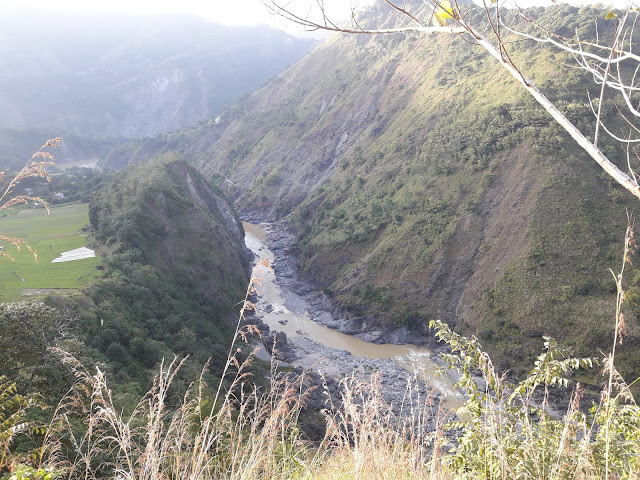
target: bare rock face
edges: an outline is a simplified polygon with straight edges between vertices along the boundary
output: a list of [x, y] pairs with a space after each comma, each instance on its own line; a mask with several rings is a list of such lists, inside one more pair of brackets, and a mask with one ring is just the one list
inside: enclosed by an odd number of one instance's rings
[[174, 131], [189, 125], [193, 119], [199, 119], [206, 118], [209, 114], [206, 103], [202, 95], [203, 84], [199, 88], [189, 89], [185, 77], [185, 72], [180, 69], [174, 68], [142, 79], [143, 82], [136, 91], [130, 90], [125, 93], [124, 98], [129, 107], [122, 124], [119, 128], [120, 134], [127, 137], [151, 137], [163, 132]]

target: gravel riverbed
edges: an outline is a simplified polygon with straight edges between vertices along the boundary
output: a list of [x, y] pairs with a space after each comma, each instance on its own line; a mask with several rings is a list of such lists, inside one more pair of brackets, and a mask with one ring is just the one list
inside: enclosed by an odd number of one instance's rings
[[[252, 237], [253, 245], [247, 244], [254, 252], [256, 264], [261, 258], [271, 257], [276, 277], [263, 281], [276, 283], [278, 290], [278, 298], [269, 298], [274, 295], [272, 289], [258, 286], [256, 302], [257, 312], [248, 319], [249, 323], [256, 323], [262, 331], [266, 347], [269, 352], [273, 351], [276, 359], [294, 367], [301, 372], [306, 371], [316, 392], [307, 402], [308, 408], [319, 409], [326, 408], [328, 393], [335, 404], [340, 398], [340, 382], [345, 378], [354, 377], [364, 381], [374, 378], [384, 399], [397, 412], [407, 409], [410, 397], [421, 403], [422, 408], [429, 408], [434, 415], [442, 407], [449, 409], [457, 408], [463, 401], [461, 394], [452, 388], [454, 381], [451, 377], [437, 378], [429, 371], [427, 377], [411, 371], [411, 361], [398, 362], [398, 357], [382, 358], [366, 358], [354, 355], [349, 351], [327, 345], [313, 339], [314, 335], [299, 330], [292, 333], [286, 314], [308, 316], [314, 322], [347, 335], [353, 335], [367, 342], [387, 345], [369, 345], [372, 350], [388, 348], [409, 348], [397, 346], [407, 343], [409, 332], [405, 329], [380, 328], [364, 319], [355, 323], [349, 320], [347, 313], [334, 304], [327, 296], [299, 278], [296, 271], [296, 260], [291, 251], [294, 238], [281, 224], [261, 224], [261, 228], [266, 232], [266, 241], [261, 245]], [[428, 353], [430, 370], [443, 363], [436, 354], [432, 355]], [[289, 334], [284, 334], [276, 330], [284, 329], [289, 326]], [[269, 322], [263, 320], [269, 315], [273, 316]]]

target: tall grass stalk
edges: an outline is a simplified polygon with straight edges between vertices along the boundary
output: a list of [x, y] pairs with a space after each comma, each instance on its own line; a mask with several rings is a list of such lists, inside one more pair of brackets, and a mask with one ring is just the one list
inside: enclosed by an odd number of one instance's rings
[[[55, 163], [53, 155], [45, 150], [48, 148], [58, 148], [61, 144], [63, 139], [59, 138], [50, 139], [33, 154], [31, 158], [19, 172], [12, 177], [7, 178], [4, 171], [0, 172], [0, 212], [4, 211], [21, 204], [34, 203], [39, 202], [44, 206], [49, 214], [49, 206], [42, 198], [28, 195], [19, 195], [13, 196], [13, 190], [20, 180], [31, 177], [43, 177], [48, 183], [51, 179], [46, 169]], [[5, 236], [0, 233], [0, 240], [5, 241], [14, 246], [19, 250], [26, 247], [33, 255], [36, 262], [38, 258], [37, 252], [26, 242], [18, 238]], [[0, 257], [5, 257], [12, 261], [15, 259], [12, 256], [4, 251], [0, 251]]]
[[614, 364], [616, 349], [619, 340], [621, 343], [625, 328], [624, 315], [622, 312], [622, 308], [625, 298], [625, 292], [623, 288], [623, 277], [626, 264], [630, 261], [630, 255], [635, 245], [634, 234], [630, 216], [625, 236], [622, 264], [619, 274], [616, 276], [612, 270], [610, 271], [614, 278], [616, 285], [616, 306], [615, 325], [613, 343], [611, 351], [606, 360], [605, 371], [608, 371], [608, 380], [604, 397], [606, 422], [605, 427], [606, 431], [605, 468], [605, 480], [609, 479], [610, 429], [611, 421], [610, 417], [611, 403], [611, 398], [614, 382], [615, 362]]
[[[337, 396], [325, 388], [326, 408], [311, 418], [324, 423], [326, 434], [318, 443], [306, 440], [298, 425], [310, 391], [304, 374], [285, 374], [272, 365], [268, 390], [257, 388], [249, 374], [250, 359], [239, 361], [238, 343], [254, 330], [246, 325], [245, 313], [254, 307], [249, 300], [260, 280], [254, 277], [247, 290], [228, 360], [218, 387], [212, 390], [200, 376], [178, 401], [171, 387], [183, 363], [177, 359], [161, 366], [151, 389], [129, 416], [116, 408], [104, 374], [98, 370], [94, 375], [77, 367], [78, 383], [57, 411], [48, 438], [46, 466], [65, 470], [67, 478], [91, 480], [100, 478], [205, 480], [214, 479], [433, 479], [521, 479], [525, 480], [576, 479], [640, 479], [640, 412], [627, 385], [614, 367], [615, 351], [624, 329], [622, 277], [625, 263], [616, 279], [618, 289], [614, 345], [604, 365], [608, 378], [599, 402], [585, 409], [582, 387], [571, 380], [574, 370], [593, 367], [594, 359], [570, 357], [553, 339], [545, 338], [543, 349], [527, 378], [515, 384], [498, 372], [476, 338], [464, 338], [439, 321], [431, 322], [438, 338], [448, 343], [451, 353], [444, 356], [449, 368], [459, 371], [458, 386], [468, 398], [453, 420], [413, 381], [408, 381], [404, 395], [398, 406], [386, 401], [379, 374], [367, 379], [351, 376], [341, 380]], [[565, 415], [554, 412], [549, 405], [555, 389], [574, 387]], [[626, 231], [624, 263], [633, 247], [633, 231]]]
[[415, 382], [408, 381], [404, 397], [400, 405], [393, 405], [385, 400], [379, 374], [374, 374], [370, 379], [361, 379], [351, 376], [341, 380], [341, 397], [336, 405], [332, 399], [324, 413], [327, 430], [325, 437], [319, 449], [321, 461], [317, 462], [311, 478], [326, 479], [377, 479], [414, 478], [444, 478], [440, 466], [443, 429], [439, 428], [440, 414], [445, 415], [428, 397], [420, 393]]

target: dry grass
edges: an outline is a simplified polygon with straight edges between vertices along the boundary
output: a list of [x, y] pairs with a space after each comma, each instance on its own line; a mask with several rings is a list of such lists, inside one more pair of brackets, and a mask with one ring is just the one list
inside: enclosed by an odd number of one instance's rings
[[272, 372], [271, 390], [262, 393], [246, 381], [245, 364], [234, 369], [234, 380], [223, 389], [224, 393], [216, 402], [202, 382], [194, 383], [178, 405], [167, 405], [169, 387], [181, 364], [175, 360], [158, 374], [152, 388], [131, 415], [125, 416], [115, 408], [104, 376], [82, 374], [74, 392], [59, 410], [49, 438], [46, 465], [65, 472], [67, 478], [172, 479], [435, 479], [487, 478], [496, 479], [562, 479], [639, 478], [637, 472], [640, 443], [640, 415], [635, 405], [614, 403], [607, 410], [602, 402], [591, 416], [579, 411], [580, 391], [576, 391], [566, 415], [560, 420], [547, 416], [539, 409], [519, 402], [506, 403], [490, 394], [493, 399], [477, 396], [466, 405], [465, 422], [452, 426], [461, 428], [462, 435], [458, 442], [448, 439], [444, 423], [433, 424], [431, 407], [420, 410], [416, 407], [427, 402], [407, 400], [407, 409], [399, 412], [384, 401], [376, 377], [368, 381], [351, 378], [343, 380], [338, 406], [331, 405], [323, 413], [327, 432], [320, 444], [306, 441], [297, 427], [306, 394], [302, 379]]
[[[0, 212], [11, 208], [17, 205], [24, 204], [31, 202], [40, 202], [49, 213], [49, 206], [44, 200], [39, 197], [24, 195], [19, 195], [12, 198], [11, 194], [15, 186], [20, 180], [31, 177], [41, 177], [50, 182], [50, 177], [45, 168], [55, 163], [54, 158], [51, 153], [47, 152], [45, 148], [55, 148], [61, 146], [62, 138], [56, 138], [47, 141], [39, 150], [35, 152], [27, 163], [16, 175], [9, 179], [5, 179], [5, 172], [0, 172], [0, 184], [4, 183], [0, 192]], [[5, 236], [0, 233], [0, 241], [5, 241], [13, 245], [19, 250], [26, 247], [33, 255], [36, 262], [38, 258], [36, 251], [29, 244], [18, 238]], [[13, 261], [13, 257], [5, 252], [0, 251], [0, 255]]]
[[[218, 391], [211, 390], [201, 378], [186, 391], [178, 404], [170, 405], [170, 388], [184, 361], [173, 360], [169, 365], [162, 364], [151, 389], [139, 403], [131, 415], [125, 415], [115, 407], [105, 376], [101, 371], [91, 374], [75, 363], [78, 381], [73, 390], [60, 405], [52, 422], [49, 459], [52, 464], [71, 478], [97, 479], [102, 478], [137, 479], [194, 479], [219, 478], [229, 479], [288, 478], [308, 461], [306, 444], [301, 440], [296, 427], [299, 413], [303, 405], [302, 377], [293, 378], [273, 372], [271, 387], [268, 392], [261, 392], [249, 380], [250, 359], [241, 364], [237, 359], [236, 341], [246, 336], [252, 328], [238, 326]], [[238, 325], [243, 325], [244, 312], [251, 308], [248, 298], [254, 289], [255, 277], [249, 286]]]
[[421, 397], [413, 383], [408, 383], [405, 398], [400, 408], [395, 408], [384, 400], [378, 375], [366, 381], [351, 376], [341, 382], [341, 401], [338, 407], [331, 404], [331, 409], [324, 412], [327, 429], [326, 437], [318, 449], [319, 459], [309, 478], [328, 479], [371, 479], [442, 478], [442, 444], [444, 437], [441, 421], [448, 415], [433, 407], [429, 399]]
[[[640, 411], [614, 366], [614, 351], [606, 360], [608, 378], [601, 399], [588, 413], [580, 407], [582, 392], [578, 384], [562, 419], [547, 412], [551, 386], [568, 386], [571, 371], [591, 364], [591, 360], [566, 357], [551, 338], [526, 380], [514, 385], [496, 372], [487, 354], [482, 351], [476, 339], [461, 338], [440, 323], [437, 334], [448, 342], [453, 353], [447, 358], [462, 375], [459, 384], [466, 392], [469, 399], [459, 413], [461, 420], [453, 421], [433, 406], [430, 398], [422, 398], [416, 386], [409, 382], [401, 406], [385, 402], [378, 376], [365, 380], [349, 377], [341, 381], [338, 398], [327, 397], [327, 408], [321, 411], [327, 434], [316, 444], [305, 439], [297, 424], [310, 391], [303, 375], [282, 374], [273, 365], [269, 391], [261, 391], [249, 380], [250, 359], [240, 364], [237, 343], [254, 331], [251, 327], [238, 327], [219, 388], [212, 390], [200, 378], [176, 402], [170, 388], [182, 364], [177, 359], [159, 369], [152, 388], [129, 416], [116, 409], [105, 376], [99, 371], [92, 375], [76, 364], [78, 383], [60, 405], [49, 428], [40, 457], [45, 467], [56, 469], [64, 478], [89, 480], [102, 478], [163, 480], [254, 479], [349, 479], [360, 480], [426, 479], [435, 480], [464, 479], [640, 479]], [[241, 310], [239, 325], [245, 325], [244, 313], [253, 307], [248, 300], [259, 280], [253, 277]], [[617, 324], [621, 325], [620, 308], [625, 296], [619, 281]], [[624, 262], [632, 245], [632, 234], [628, 231]], [[617, 340], [622, 329], [616, 328]]]
[[[397, 414], [383, 399], [377, 377], [365, 382], [352, 377], [343, 381], [338, 408], [333, 406], [323, 412], [327, 428], [326, 436], [318, 445], [305, 440], [298, 429], [297, 422], [308, 391], [303, 386], [303, 376], [282, 375], [273, 370], [270, 391], [262, 393], [245, 381], [245, 364], [236, 366], [232, 356], [231, 364], [238, 367], [219, 402], [206, 395], [202, 380], [192, 386], [178, 406], [167, 406], [169, 388], [181, 364], [175, 360], [157, 375], [152, 388], [130, 416], [125, 416], [115, 408], [104, 375], [99, 371], [93, 376], [79, 369], [79, 383], [58, 411], [52, 430], [57, 432], [50, 439], [49, 465], [66, 472], [68, 478], [171, 479], [316, 479], [369, 479], [448, 478], [443, 472], [441, 449], [443, 430], [429, 428], [432, 409], [429, 401], [407, 398], [408, 411]], [[412, 395], [409, 385], [407, 397]]]
[[[41, 458], [67, 478], [169, 479], [229, 479], [352, 478], [356, 479], [423, 478], [440, 478], [441, 449], [432, 447], [442, 442], [442, 428], [434, 432], [428, 426], [434, 413], [431, 398], [421, 398], [414, 385], [408, 384], [403, 404], [395, 409], [384, 400], [378, 377], [365, 381], [350, 376], [342, 382], [340, 399], [328, 398], [328, 407], [323, 413], [326, 426], [326, 436], [319, 444], [306, 440], [298, 429], [298, 419], [310, 390], [305, 385], [305, 375], [284, 374], [272, 367], [270, 388], [264, 393], [251, 383], [248, 371], [251, 358], [242, 363], [237, 360], [239, 350], [235, 344], [256, 330], [238, 326], [222, 381], [216, 391], [211, 390], [201, 378], [188, 389], [177, 404], [169, 405], [173, 397], [171, 386], [183, 363], [179, 359], [161, 367], [151, 388], [129, 416], [116, 409], [106, 378], [100, 370], [92, 375], [69, 356], [66, 361], [73, 363], [78, 380], [72, 391], [59, 405], [45, 440]], [[259, 280], [253, 277], [241, 310], [239, 325], [245, 324], [244, 314], [253, 307], [248, 300]]]

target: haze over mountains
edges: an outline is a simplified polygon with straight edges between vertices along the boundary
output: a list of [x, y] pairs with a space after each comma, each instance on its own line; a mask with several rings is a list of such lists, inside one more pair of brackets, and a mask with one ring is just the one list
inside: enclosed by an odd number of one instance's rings
[[64, 136], [67, 149], [59, 159], [95, 157], [107, 151], [122, 138], [146, 137], [191, 126], [219, 112], [226, 105], [244, 93], [248, 93], [309, 51], [313, 43], [266, 27], [225, 27], [188, 15], [145, 16], [106, 14], [49, 14], [6, 12], [0, 18], [0, 55], [6, 66], [0, 75], [0, 152], [3, 164], [15, 164], [29, 155], [45, 137]]

